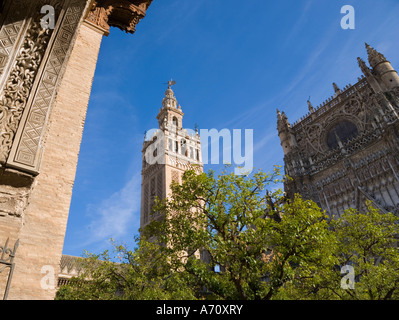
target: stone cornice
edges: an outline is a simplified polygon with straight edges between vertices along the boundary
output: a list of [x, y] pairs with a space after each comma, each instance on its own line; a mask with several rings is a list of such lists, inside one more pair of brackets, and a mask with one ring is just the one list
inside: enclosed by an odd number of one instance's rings
[[116, 27], [123, 31], [133, 34], [139, 21], [145, 17], [146, 11], [153, 0], [94, 0], [85, 20], [89, 24], [94, 26], [103, 31], [106, 36], [109, 34], [110, 27]]

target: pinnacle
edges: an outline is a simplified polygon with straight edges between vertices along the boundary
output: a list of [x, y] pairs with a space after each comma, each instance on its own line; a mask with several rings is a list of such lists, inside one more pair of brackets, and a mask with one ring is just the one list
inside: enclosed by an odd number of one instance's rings
[[374, 53], [375, 52], [377, 51], [367, 43], [365, 43], [365, 46], [369, 55]]
[[383, 54], [382, 54], [376, 50], [367, 43], [365, 43], [366, 48], [367, 50], [369, 62], [371, 66], [372, 67], [373, 67], [380, 62], [385, 61], [386, 61], [386, 59]]

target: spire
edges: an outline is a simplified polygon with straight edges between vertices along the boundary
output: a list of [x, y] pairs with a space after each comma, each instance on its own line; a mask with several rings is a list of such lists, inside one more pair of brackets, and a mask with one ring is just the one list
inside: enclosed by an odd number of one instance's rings
[[365, 44], [367, 50], [369, 63], [372, 68], [374, 68], [378, 63], [382, 62], [387, 61], [387, 60], [384, 55], [379, 52], [372, 47], [366, 43]]
[[280, 122], [282, 120], [282, 116], [280, 111], [281, 110], [277, 109], [277, 118]]
[[175, 129], [182, 130], [182, 123], [184, 114], [181, 107], [178, 103], [173, 91], [172, 88], [176, 83], [173, 79], [164, 84], [169, 85], [165, 92], [165, 96], [162, 101], [162, 107], [157, 117], [159, 125], [159, 128], [163, 130], [169, 128], [171, 124]]
[[308, 106], [310, 112], [313, 113], [315, 110], [311, 102], [310, 103], [310, 98], [307, 102]]
[[287, 117], [285, 113], [281, 112], [277, 109], [277, 127], [278, 133], [281, 143], [285, 155], [289, 153], [292, 149], [292, 148], [296, 146], [296, 140]]
[[334, 128], [334, 134], [336, 138], [337, 144], [339, 147], [341, 151], [341, 152], [345, 153], [345, 151], [342, 141], [337, 133], [337, 132]]
[[174, 95], [174, 93], [172, 89], [172, 86], [176, 84], [176, 82], [172, 80], [171, 80], [166, 84], [168, 84], [168, 88], [165, 93], [165, 96], [162, 102], [163, 108], [165, 108], [172, 107], [177, 108], [177, 101]]
[[341, 92], [340, 88], [338, 87], [336, 83], [333, 83], [334, 90], [336, 94], [340, 94]]
[[359, 66], [364, 75], [367, 76], [371, 74], [371, 71], [366, 64], [364, 60], [359, 57], [357, 58]]
[[288, 119], [284, 111], [282, 112], [279, 111], [279, 109], [277, 109], [277, 122], [278, 130], [283, 130], [288, 129], [290, 128], [290, 124], [288, 121]]
[[288, 119], [284, 111], [281, 113], [283, 121], [287, 124], [289, 124]]

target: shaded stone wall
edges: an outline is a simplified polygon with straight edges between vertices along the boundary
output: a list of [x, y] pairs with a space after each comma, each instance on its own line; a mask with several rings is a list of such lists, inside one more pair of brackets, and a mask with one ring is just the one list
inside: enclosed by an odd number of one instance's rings
[[[52, 277], [51, 270], [57, 270], [61, 257], [71, 196], [84, 121], [102, 35], [84, 25], [83, 20], [90, 1], [82, 0], [66, 0], [64, 1], [18, 1], [21, 6], [25, 5], [30, 9], [20, 8], [20, 15], [12, 16], [16, 10], [6, 11], [7, 17], [1, 29], [8, 35], [11, 22], [12, 31], [19, 32], [3, 70], [9, 70], [8, 77], [4, 72], [0, 104], [3, 116], [0, 121], [2, 132], [0, 139], [1, 145], [0, 160], [2, 164], [0, 180], [0, 243], [9, 238], [11, 243], [20, 240], [14, 261], [15, 267], [7, 299], [53, 299], [55, 292], [51, 281], [43, 281], [44, 276]], [[55, 9], [55, 29], [43, 29], [40, 24], [41, 15], [40, 10], [44, 4], [51, 4]], [[7, 2], [6, 6], [14, 7], [16, 2]]]
[[[13, 263], [14, 267], [7, 299], [54, 299], [61, 257], [84, 123], [102, 37], [108, 35], [111, 25], [133, 34], [136, 25], [144, 16], [151, 1], [104, 0], [9, 0], [4, 2], [0, 18], [0, 235], [0, 275], [0, 299], [3, 297], [10, 274], [6, 263], [9, 259], [9, 252], [3, 244], [8, 240], [9, 246], [19, 243]], [[54, 8], [54, 28], [44, 28], [41, 20], [45, 15], [40, 11], [45, 4]], [[7, 251], [3, 262], [1, 257]]]

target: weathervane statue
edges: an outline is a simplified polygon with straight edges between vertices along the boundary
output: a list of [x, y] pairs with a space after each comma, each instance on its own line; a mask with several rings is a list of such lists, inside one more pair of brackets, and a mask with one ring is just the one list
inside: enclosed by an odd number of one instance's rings
[[171, 79], [170, 81], [169, 79], [168, 83], [167, 81], [168, 87], [170, 90], [172, 86], [176, 84], [176, 81], [175, 81]]

